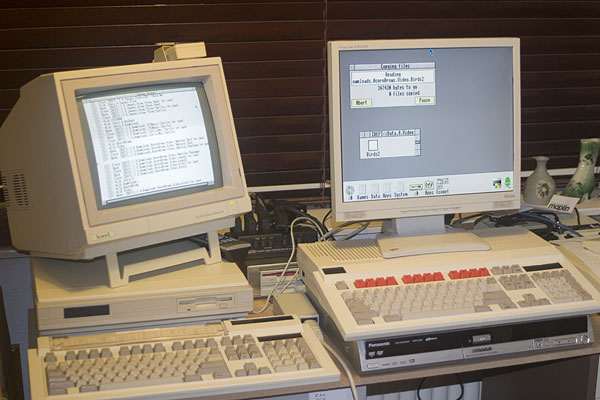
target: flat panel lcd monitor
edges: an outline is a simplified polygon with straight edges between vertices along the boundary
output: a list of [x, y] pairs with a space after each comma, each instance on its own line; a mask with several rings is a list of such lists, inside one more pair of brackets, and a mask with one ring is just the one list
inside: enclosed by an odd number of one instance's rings
[[[333, 219], [340, 221], [388, 219], [436, 216], [436, 222], [445, 214], [512, 209], [519, 208], [520, 180], [520, 101], [519, 40], [512, 38], [492, 38], [488, 39], [437, 39], [330, 42], [328, 50], [330, 111], [330, 130]], [[394, 225], [406, 225], [406, 220], [396, 220]]]

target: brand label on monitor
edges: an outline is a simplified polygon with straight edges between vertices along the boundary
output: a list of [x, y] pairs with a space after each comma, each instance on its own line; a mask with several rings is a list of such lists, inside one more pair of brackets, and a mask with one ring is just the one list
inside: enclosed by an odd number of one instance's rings
[[96, 233], [94, 236], [96, 240], [103, 240], [107, 239], [114, 238], [115, 235], [114, 231], [106, 231], [108, 232]]

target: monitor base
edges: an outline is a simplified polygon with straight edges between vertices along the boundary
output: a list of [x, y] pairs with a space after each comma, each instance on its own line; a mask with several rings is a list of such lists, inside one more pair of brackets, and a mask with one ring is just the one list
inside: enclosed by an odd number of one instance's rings
[[484, 251], [492, 249], [488, 243], [474, 234], [458, 229], [445, 227], [443, 214], [423, 217], [401, 218], [385, 221], [382, 227], [382, 233], [377, 236], [377, 242], [383, 258], [392, 258], [417, 255], [452, 252], [477, 251]]
[[216, 231], [207, 232], [208, 240], [208, 248], [200, 247], [194, 248], [156, 257], [152, 255], [143, 260], [128, 264], [124, 262], [119, 263], [119, 259], [117, 253], [109, 253], [105, 256], [110, 288], [114, 288], [128, 285], [130, 276], [137, 275], [170, 267], [196, 261], [204, 261], [205, 264], [213, 264], [221, 261], [221, 255], [218, 240], [218, 235]]

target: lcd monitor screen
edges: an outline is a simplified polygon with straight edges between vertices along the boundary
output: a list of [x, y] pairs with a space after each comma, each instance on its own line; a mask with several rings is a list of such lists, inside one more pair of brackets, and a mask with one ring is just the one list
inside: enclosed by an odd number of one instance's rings
[[415, 198], [512, 191], [514, 183], [513, 52], [512, 47], [474, 47], [341, 50], [339, 56], [340, 96], [343, 202], [382, 201], [389, 199]]

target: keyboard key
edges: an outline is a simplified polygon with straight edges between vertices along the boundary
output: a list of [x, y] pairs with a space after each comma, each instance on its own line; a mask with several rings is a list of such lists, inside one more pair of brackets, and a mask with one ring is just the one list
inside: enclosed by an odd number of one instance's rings
[[390, 276], [386, 278], [386, 285], [390, 286], [393, 285], [398, 285], [398, 283], [394, 276]]
[[121, 381], [119, 382], [114, 381], [112, 382], [102, 383], [99, 388], [100, 391], [107, 390], [111, 390], [131, 388], [155, 385], [177, 383], [183, 383], [183, 379], [179, 377], [157, 377], [144, 380]]
[[348, 288], [347, 284], [343, 281], [339, 281], [335, 283], [336, 288], [339, 290], [347, 290]]
[[402, 317], [405, 320], [418, 319], [445, 316], [462, 314], [475, 313], [474, 307], [465, 307], [437, 310], [421, 311], [413, 313], [403, 313]]
[[219, 371], [213, 372], [213, 374], [212, 374], [214, 379], [219, 379], [230, 378], [231, 376], [230, 372], [225, 370], [221, 370]]

